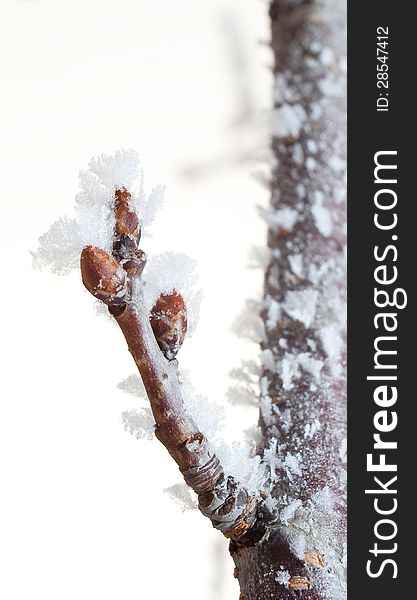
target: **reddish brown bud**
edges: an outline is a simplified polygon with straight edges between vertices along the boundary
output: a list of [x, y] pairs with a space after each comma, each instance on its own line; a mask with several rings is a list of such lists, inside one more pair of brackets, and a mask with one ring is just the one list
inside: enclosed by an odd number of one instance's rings
[[161, 294], [151, 311], [150, 320], [151, 326], [158, 344], [165, 357], [169, 360], [174, 359], [184, 340], [187, 329], [187, 320], [186, 307], [182, 296], [174, 291], [170, 294]]
[[141, 275], [146, 264], [146, 254], [141, 250], [136, 250], [132, 257], [122, 262], [123, 269], [128, 273], [129, 279], [133, 279]]
[[131, 195], [124, 187], [115, 191], [115, 214], [116, 222], [115, 231], [118, 236], [129, 236], [138, 237], [138, 227], [139, 221], [136, 214], [129, 206], [129, 202]]
[[110, 306], [119, 306], [124, 304], [127, 291], [127, 274], [114, 258], [110, 256], [103, 250], [93, 246], [88, 246], [83, 249], [81, 255], [80, 264], [83, 283], [90, 293]]
[[116, 207], [119, 205], [125, 205], [127, 206], [131, 197], [131, 195], [129, 191], [124, 187], [115, 190], [115, 193]]

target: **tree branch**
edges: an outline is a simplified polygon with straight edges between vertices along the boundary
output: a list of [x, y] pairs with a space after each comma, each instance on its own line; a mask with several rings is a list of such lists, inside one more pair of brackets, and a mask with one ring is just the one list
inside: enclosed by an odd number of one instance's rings
[[188, 485], [197, 493], [200, 511], [211, 520], [213, 525], [238, 545], [252, 544], [263, 536], [266, 527], [259, 516], [261, 499], [250, 495], [242, 484], [226, 474], [208, 440], [200, 431], [187, 412], [183, 400], [175, 356], [184, 338], [186, 327], [186, 312], [182, 298], [174, 289], [172, 294], [162, 294], [149, 315], [144, 307], [141, 285], [141, 275], [146, 263], [146, 256], [138, 246], [141, 232], [137, 215], [129, 207], [130, 193], [124, 188], [116, 189], [114, 208], [116, 221], [112, 257], [99, 248], [88, 246], [83, 249], [80, 262], [83, 283], [91, 293], [105, 303], [121, 329], [143, 381], [150, 403], [155, 422], [156, 436], [175, 460]]

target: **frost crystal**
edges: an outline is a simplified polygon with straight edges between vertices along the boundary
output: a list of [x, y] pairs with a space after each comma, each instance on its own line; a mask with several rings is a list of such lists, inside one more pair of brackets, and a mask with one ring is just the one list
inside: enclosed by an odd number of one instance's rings
[[198, 506], [195, 495], [194, 495], [189, 487], [184, 483], [179, 483], [166, 488], [164, 490], [179, 506], [183, 512], [197, 510]]
[[321, 426], [320, 422], [316, 419], [311, 423], [307, 423], [305, 426], [304, 430], [304, 434], [305, 438], [310, 439], [320, 430]]
[[265, 449], [262, 461], [267, 469], [269, 470], [269, 475], [273, 483], [276, 479], [277, 473], [278, 470], [283, 468], [283, 463], [279, 457], [278, 459], [278, 441], [276, 438], [272, 437], [269, 443], [269, 447]]
[[289, 263], [292, 271], [297, 277], [303, 277], [303, 258], [302, 254], [298, 253], [298, 254], [289, 255], [288, 258]]
[[39, 238], [38, 252], [32, 253], [34, 265], [40, 268], [49, 266], [53, 272], [62, 275], [78, 267], [81, 250], [87, 245], [93, 245], [111, 253], [115, 221], [113, 209], [115, 188], [126, 187], [132, 195], [131, 200], [132, 207], [137, 210], [141, 223], [146, 226], [152, 221], [158, 209], [162, 206], [164, 186], [157, 186], [147, 197], [144, 191], [144, 180], [137, 153], [132, 149], [116, 151], [113, 155], [103, 155], [91, 159], [88, 169], [80, 173], [80, 190], [76, 197], [75, 218], [64, 217], [57, 220], [44, 235]]
[[345, 437], [342, 441], [341, 446], [339, 451], [339, 455], [342, 462], [342, 463], [346, 463], [347, 461], [347, 440]]
[[272, 134], [277, 137], [285, 137], [290, 136], [296, 138], [299, 136], [301, 128], [306, 117], [304, 109], [300, 104], [294, 105], [285, 104], [273, 112]]
[[138, 439], [152, 439], [154, 436], [154, 429], [155, 423], [151, 412], [149, 408], [144, 408], [136, 409], [136, 408], [122, 413], [122, 422], [125, 430]]
[[287, 587], [288, 583], [291, 578], [290, 573], [286, 570], [281, 570], [277, 571], [276, 576], [275, 578], [278, 583]]
[[331, 234], [332, 228], [332, 221], [330, 212], [324, 207], [323, 202], [323, 195], [320, 191], [316, 191], [315, 196], [315, 201], [312, 207], [312, 211], [313, 215], [317, 228], [322, 234], [327, 237]]
[[262, 351], [261, 355], [261, 359], [263, 364], [266, 369], [272, 372], [276, 371], [275, 370], [275, 363], [273, 353], [271, 349], [267, 348]]
[[198, 285], [198, 277], [196, 271], [196, 262], [185, 255], [167, 252], [162, 254], [149, 256], [142, 277], [142, 285], [143, 297], [146, 309], [150, 311], [156, 301], [162, 293], [170, 294], [174, 289], [183, 296], [187, 309], [187, 334], [190, 335], [194, 332], [198, 319], [199, 310], [202, 298], [202, 292]]
[[293, 474], [301, 476], [302, 475], [302, 471], [300, 465], [299, 459], [299, 455], [295, 456], [290, 453], [289, 452], [286, 456], [284, 463], [287, 468], [287, 475], [291, 481], [292, 477], [292, 473]]
[[320, 359], [315, 359], [308, 353], [303, 353], [295, 354], [286, 352], [282, 361], [281, 362], [277, 371], [281, 376], [284, 390], [290, 390], [293, 386], [293, 380], [299, 379], [302, 375], [300, 367], [311, 376], [314, 383], [317, 384], [320, 380], [320, 374], [324, 364]]
[[268, 329], [273, 329], [278, 323], [280, 316], [281, 308], [279, 303], [275, 300], [269, 297], [265, 300], [267, 300], [267, 314], [266, 325]]
[[135, 374], [133, 374], [118, 384], [117, 387], [125, 392], [133, 395], [141, 399], [146, 398], [146, 392], [144, 386], [140, 377]]
[[299, 291], [289, 291], [286, 296], [285, 302], [283, 304], [283, 308], [292, 318], [303, 322], [306, 328], [309, 328], [312, 324], [314, 320], [318, 295], [317, 291], [313, 289], [306, 289]]
[[302, 506], [302, 504], [301, 500], [297, 499], [288, 504], [284, 509], [281, 510], [280, 514], [280, 518], [281, 522], [287, 525], [289, 521], [293, 518], [295, 513], [298, 508]]
[[296, 222], [298, 218], [298, 212], [290, 207], [284, 207], [284, 208], [271, 212], [267, 214], [267, 221], [271, 226], [275, 226], [279, 229], [291, 230]]

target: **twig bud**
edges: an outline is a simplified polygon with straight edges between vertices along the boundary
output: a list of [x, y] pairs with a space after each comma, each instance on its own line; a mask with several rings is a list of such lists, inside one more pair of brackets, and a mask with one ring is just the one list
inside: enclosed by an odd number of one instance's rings
[[128, 291], [127, 284], [127, 273], [118, 263], [114, 258], [110, 256], [102, 249], [92, 246], [86, 246], [83, 250], [81, 254], [80, 264], [83, 283], [89, 292], [109, 306], [116, 307], [125, 303], [125, 297]]
[[132, 195], [124, 188], [115, 190], [115, 214], [116, 222], [115, 231], [118, 236], [131, 236], [137, 241], [139, 241], [139, 228], [138, 230], [139, 221], [136, 214], [129, 206], [129, 201]]
[[146, 254], [142, 250], [138, 249], [130, 258], [122, 262], [123, 269], [128, 273], [129, 279], [133, 279], [138, 277], [141, 275], [146, 264]]
[[165, 357], [169, 360], [174, 359], [180, 348], [184, 340], [187, 329], [187, 320], [186, 307], [182, 296], [174, 291], [170, 294], [161, 294], [151, 311], [150, 320], [151, 326], [158, 344]]

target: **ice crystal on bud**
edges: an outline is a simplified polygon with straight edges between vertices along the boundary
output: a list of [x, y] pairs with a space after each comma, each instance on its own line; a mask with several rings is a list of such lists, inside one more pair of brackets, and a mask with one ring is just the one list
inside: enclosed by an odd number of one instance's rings
[[166, 252], [162, 254], [149, 256], [147, 263], [142, 276], [143, 291], [145, 306], [149, 313], [150, 313], [161, 295], [171, 295], [174, 289], [183, 297], [185, 305], [187, 309], [187, 330], [188, 334], [192, 334], [196, 326], [202, 295], [201, 289], [198, 286], [198, 277], [196, 271], [196, 265], [195, 261], [183, 254]]
[[32, 254], [34, 265], [40, 268], [49, 266], [54, 273], [63, 275], [78, 267], [80, 253], [85, 246], [93, 245], [111, 254], [114, 239], [115, 219], [114, 211], [115, 191], [122, 188], [128, 189], [131, 194], [130, 207], [139, 217], [140, 225], [146, 227], [152, 222], [157, 211], [162, 205], [165, 186], [156, 186], [147, 197], [144, 188], [144, 179], [137, 153], [131, 149], [117, 150], [113, 155], [102, 155], [91, 159], [87, 169], [80, 173], [80, 188], [74, 208], [75, 218], [66, 217], [60, 218], [40, 237], [38, 250]]
[[113, 155], [102, 155], [92, 158], [89, 163], [89, 171], [96, 176], [103, 186], [109, 189], [119, 188], [124, 186], [128, 189], [133, 189], [138, 182], [142, 187], [143, 178], [143, 174], [139, 165], [137, 153], [131, 149], [121, 149], [116, 151]]

